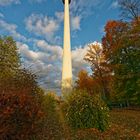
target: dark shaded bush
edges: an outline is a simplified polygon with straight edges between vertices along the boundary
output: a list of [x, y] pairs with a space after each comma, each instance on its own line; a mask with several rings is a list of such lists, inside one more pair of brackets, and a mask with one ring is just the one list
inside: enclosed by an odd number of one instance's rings
[[63, 106], [63, 109], [65, 113], [65, 116], [66, 120], [71, 127], [75, 129], [84, 128], [96, 128], [102, 131], [104, 131], [108, 126], [109, 111], [107, 107], [103, 101], [102, 101], [100, 97], [96, 96], [92, 96], [90, 95], [85, 91], [73, 91], [69, 96], [65, 102]]
[[43, 96], [43, 92], [38, 86], [33, 75], [29, 72], [25, 70], [21, 70], [19, 69], [16, 74], [6, 77], [1, 76], [0, 85], [0, 139], [9, 140], [16, 140], [14, 139], [21, 140], [30, 139], [34, 137], [38, 137], [40, 133], [40, 124], [43, 118], [42, 100]]
[[63, 137], [63, 129], [62, 124], [60, 118], [60, 113], [59, 113], [60, 111], [58, 102], [59, 98], [53, 93], [49, 93], [45, 95], [44, 96], [42, 103], [43, 110], [44, 114], [44, 118], [43, 118], [41, 131], [42, 131], [41, 135], [40, 140], [61, 140]]

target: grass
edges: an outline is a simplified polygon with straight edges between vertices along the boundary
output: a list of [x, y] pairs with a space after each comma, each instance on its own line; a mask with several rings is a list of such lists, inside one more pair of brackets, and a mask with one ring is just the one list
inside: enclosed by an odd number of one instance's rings
[[105, 132], [101, 132], [96, 129], [92, 128], [93, 129], [84, 129], [78, 130], [72, 133], [71, 134], [71, 140], [140, 140], [140, 111], [126, 110], [112, 110], [110, 113], [110, 126]]
[[140, 111], [128, 110], [115, 110], [111, 112], [111, 122], [114, 124], [125, 127], [127, 129], [132, 131], [132, 130], [138, 133], [140, 133]]

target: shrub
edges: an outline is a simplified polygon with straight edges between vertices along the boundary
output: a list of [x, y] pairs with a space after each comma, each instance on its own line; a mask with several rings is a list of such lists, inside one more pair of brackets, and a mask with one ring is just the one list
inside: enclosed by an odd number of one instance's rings
[[59, 110], [59, 106], [58, 102], [59, 98], [54, 94], [53, 93], [49, 93], [45, 95], [44, 96], [42, 103], [43, 110], [44, 114], [44, 118], [42, 122], [41, 131], [42, 131], [41, 136], [39, 139], [42, 140], [51, 140], [55, 139], [57, 140], [62, 139], [63, 135], [63, 130], [62, 125], [60, 119]]
[[104, 131], [108, 126], [109, 111], [107, 107], [104, 102], [103, 102], [99, 96], [93, 96], [89, 95], [86, 91], [73, 91], [69, 96], [64, 105], [65, 116], [66, 120], [71, 127], [75, 129], [82, 128], [96, 128], [102, 131]]
[[14, 139], [21, 140], [30, 139], [30, 138], [38, 135], [38, 128], [40, 123], [39, 123], [42, 117], [42, 111], [40, 108], [41, 106], [34, 96], [28, 95], [28, 92], [26, 91], [17, 91], [13, 92], [7, 92], [2, 94], [1, 92], [0, 97], [0, 139], [7, 140], [9, 139], [14, 140]]
[[33, 137], [38, 137], [40, 122], [42, 120], [43, 116], [41, 106], [41, 101], [40, 99], [43, 93], [42, 91], [37, 84], [36, 80], [33, 74], [26, 70], [22, 69], [16, 69], [16, 71], [9, 75], [5, 76], [1, 73], [0, 74], [0, 139], [4, 139], [5, 140], [9, 139], [13, 140], [14, 139], [18, 139], [22, 140], [29, 139]]
[[20, 67], [20, 57], [16, 46], [16, 42], [10, 37], [0, 37], [0, 94], [0, 140], [37, 140], [61, 139], [60, 137], [61, 135], [60, 130], [62, 130], [60, 126], [59, 115], [57, 110], [57, 106], [56, 99], [51, 95], [45, 95], [43, 90], [39, 86], [37, 80], [37, 76], [28, 70]]

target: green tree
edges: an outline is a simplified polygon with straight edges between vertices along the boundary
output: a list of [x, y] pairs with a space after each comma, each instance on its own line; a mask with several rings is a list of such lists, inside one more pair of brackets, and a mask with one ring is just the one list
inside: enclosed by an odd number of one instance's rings
[[68, 98], [65, 102], [64, 109], [63, 109], [65, 112], [65, 116], [66, 120], [70, 126], [74, 129], [89, 128], [96, 128], [102, 131], [104, 131], [108, 126], [108, 119], [109, 115], [108, 113], [108, 109], [104, 102], [103, 101], [100, 97], [101, 96], [94, 95], [96, 96], [89, 95], [86, 91], [82, 91], [83, 90], [79, 91], [74, 91], [70, 94]]
[[13, 75], [16, 74], [19, 69], [20, 65], [20, 58], [17, 47], [16, 46], [16, 42], [11, 38], [13, 37], [0, 37], [0, 89], [2, 93], [2, 89], [7, 88], [7, 89], [13, 87], [11, 86], [13, 82], [12, 79]]
[[20, 57], [18, 53], [18, 50], [16, 46], [16, 42], [11, 38], [13, 37], [0, 37], [0, 76], [3, 76], [1, 75], [5, 76], [10, 74], [14, 72], [19, 68], [20, 64]]
[[135, 103], [133, 102], [139, 102], [139, 88], [140, 88], [138, 83], [139, 79], [140, 71], [140, 44], [139, 39], [140, 25], [135, 23], [135, 21], [131, 23], [127, 23], [120, 21], [109, 21], [105, 27], [105, 31], [106, 33], [102, 40], [103, 46], [103, 50], [107, 63], [107, 67], [112, 71], [112, 75], [114, 80], [114, 92], [116, 93], [116, 97], [120, 100], [128, 101], [127, 102], [129, 106], [129, 102]]

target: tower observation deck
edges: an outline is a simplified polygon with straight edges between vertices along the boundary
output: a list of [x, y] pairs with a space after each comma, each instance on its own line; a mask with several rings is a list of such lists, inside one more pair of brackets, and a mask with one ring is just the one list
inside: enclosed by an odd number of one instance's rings
[[[65, 4], [65, 0], [62, 0], [63, 4]], [[69, 5], [71, 2], [71, 0], [69, 0]]]

